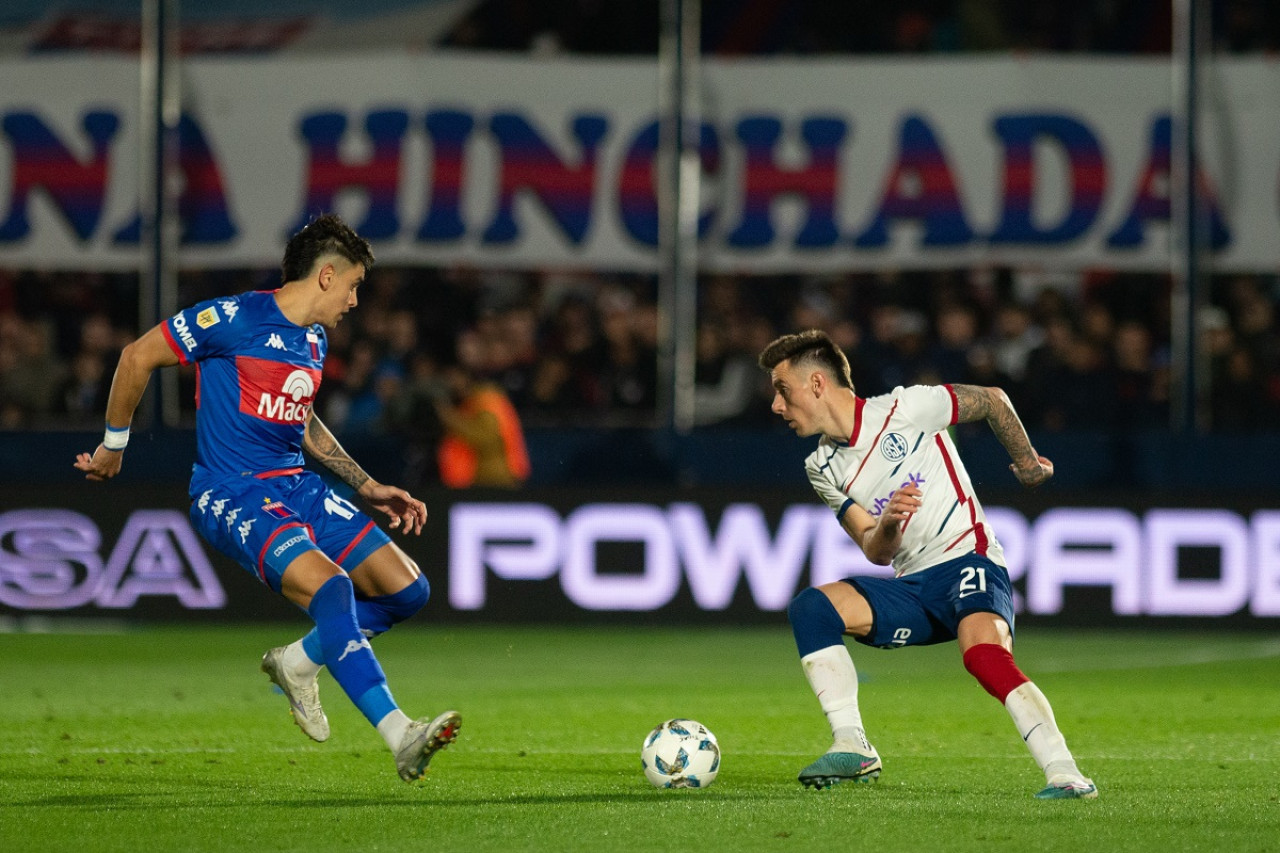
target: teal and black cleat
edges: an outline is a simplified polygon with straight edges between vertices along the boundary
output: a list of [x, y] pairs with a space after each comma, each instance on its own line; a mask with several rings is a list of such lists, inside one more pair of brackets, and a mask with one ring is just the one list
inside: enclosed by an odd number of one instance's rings
[[844, 752], [827, 752], [801, 771], [798, 778], [803, 785], [817, 789], [823, 789], [848, 780], [864, 783], [873, 782], [880, 776], [882, 765], [879, 756], [866, 756], [858, 753]]
[[1098, 795], [1098, 790], [1095, 784], [1090, 780], [1082, 777], [1068, 778], [1056, 778], [1034, 796], [1038, 799], [1095, 799]]

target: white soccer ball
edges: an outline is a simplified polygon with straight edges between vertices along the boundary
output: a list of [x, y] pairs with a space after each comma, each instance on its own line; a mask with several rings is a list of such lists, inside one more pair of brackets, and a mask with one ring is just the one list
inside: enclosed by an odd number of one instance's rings
[[654, 786], [662, 788], [704, 788], [710, 785], [717, 776], [720, 765], [720, 749], [715, 736], [707, 727], [696, 721], [678, 718], [666, 721], [655, 727], [644, 739], [641, 754], [642, 767], [646, 777]]

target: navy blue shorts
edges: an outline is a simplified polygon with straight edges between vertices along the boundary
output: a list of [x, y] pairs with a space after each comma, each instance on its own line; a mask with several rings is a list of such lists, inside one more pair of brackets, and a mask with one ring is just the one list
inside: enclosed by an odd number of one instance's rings
[[391, 538], [352, 503], [338, 495], [313, 471], [259, 478], [253, 476], [198, 474], [191, 481], [192, 504], [189, 513], [193, 526], [209, 543], [267, 584], [274, 591], [280, 593], [282, 575], [292, 560], [307, 550], [319, 550], [345, 570], [351, 571]]
[[862, 594], [873, 612], [872, 630], [865, 636], [857, 638], [860, 643], [881, 648], [936, 644], [956, 639], [958, 622], [972, 612], [992, 612], [1002, 617], [1013, 632], [1014, 620], [1010, 580], [1005, 568], [980, 555], [972, 553], [899, 578], [853, 577], [843, 579]]

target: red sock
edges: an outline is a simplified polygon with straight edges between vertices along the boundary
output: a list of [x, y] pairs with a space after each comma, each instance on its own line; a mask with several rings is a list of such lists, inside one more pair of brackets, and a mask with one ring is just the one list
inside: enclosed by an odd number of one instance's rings
[[992, 643], [986, 643], [973, 646], [964, 653], [963, 660], [965, 667], [988, 693], [1003, 703], [1010, 692], [1029, 680], [1016, 665], [1010, 651], [1000, 645]]

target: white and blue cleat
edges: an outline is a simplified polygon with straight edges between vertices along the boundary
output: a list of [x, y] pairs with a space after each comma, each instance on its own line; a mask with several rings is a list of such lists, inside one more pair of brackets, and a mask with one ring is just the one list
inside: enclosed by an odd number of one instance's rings
[[325, 742], [330, 734], [329, 724], [318, 697], [318, 686], [316, 680], [302, 681], [294, 678], [283, 662], [284, 647], [277, 647], [269, 650], [264, 654], [260, 668], [280, 690], [289, 701], [291, 716], [300, 729], [314, 741]]
[[412, 782], [423, 777], [434, 754], [456, 740], [461, 724], [461, 715], [455, 711], [446, 711], [432, 720], [421, 719], [410, 723], [399, 748], [395, 752], [395, 760], [399, 777], [406, 782]]

